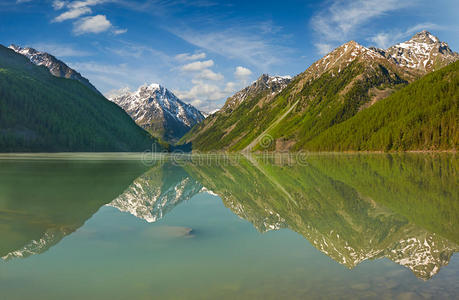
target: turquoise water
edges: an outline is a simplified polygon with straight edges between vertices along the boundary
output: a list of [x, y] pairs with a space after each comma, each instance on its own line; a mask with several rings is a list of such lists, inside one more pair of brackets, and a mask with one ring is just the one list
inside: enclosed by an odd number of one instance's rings
[[231, 162], [198, 164], [192, 160], [180, 162], [163, 161], [147, 166], [134, 157], [123, 158], [91, 156], [59, 157], [3, 157], [0, 161], [0, 237], [0, 299], [228, 299], [381, 298], [385, 299], [456, 298], [459, 287], [459, 223], [458, 161], [455, 155], [358, 155], [310, 156], [305, 163], [279, 163], [277, 159], [241, 158]]

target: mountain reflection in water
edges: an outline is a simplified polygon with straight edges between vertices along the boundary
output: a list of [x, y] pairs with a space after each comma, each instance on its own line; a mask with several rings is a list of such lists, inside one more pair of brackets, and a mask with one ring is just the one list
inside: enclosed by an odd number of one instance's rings
[[[411, 270], [419, 279], [428, 280], [447, 265], [453, 253], [459, 251], [459, 215], [458, 160], [454, 154], [399, 154], [394, 155], [311, 155], [301, 164], [277, 158], [233, 156], [223, 161], [212, 160], [198, 164], [192, 159], [179, 162], [162, 161], [147, 169], [139, 163], [115, 162], [26, 162], [2, 161], [0, 172], [0, 233], [2, 237], [0, 256], [5, 260], [42, 253], [79, 228], [102, 206], [108, 205], [152, 223], [161, 219], [176, 206], [202, 192], [216, 194], [233, 213], [250, 222], [260, 233], [287, 228], [300, 234], [316, 248], [337, 262], [351, 269], [363, 261], [384, 257]], [[25, 171], [29, 176], [23, 177]]]

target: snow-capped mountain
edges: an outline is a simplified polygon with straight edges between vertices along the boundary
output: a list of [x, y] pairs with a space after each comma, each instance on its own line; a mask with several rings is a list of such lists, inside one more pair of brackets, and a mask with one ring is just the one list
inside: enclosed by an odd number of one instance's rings
[[32, 48], [28, 47], [23, 48], [16, 45], [10, 45], [9, 48], [22, 55], [26, 57], [33, 63], [40, 66], [44, 66], [49, 69], [50, 73], [57, 77], [59, 77], [76, 80], [100, 94], [100, 92], [90, 83], [88, 79], [84, 78], [81, 74], [67, 66], [66, 64], [49, 53], [43, 52], [38, 51]]
[[178, 140], [196, 124], [205, 119], [204, 115], [197, 109], [191, 105], [183, 102], [179, 99], [170, 91], [159, 84], [153, 83], [153, 84], [140, 86], [137, 91], [133, 92], [126, 88], [108, 96], [109, 100], [117, 104], [127, 112], [137, 124], [154, 135], [167, 141], [174, 142]]
[[459, 54], [451, 50], [446, 42], [441, 41], [429, 32], [424, 30], [416, 34], [409, 40], [398, 44], [391, 47], [386, 50], [376, 49], [387, 58], [400, 66], [421, 71], [421, 73], [426, 73], [437, 70], [459, 59]]
[[273, 95], [277, 94], [285, 88], [291, 80], [291, 76], [271, 76], [267, 74], [263, 74], [249, 86], [245, 88], [238, 92], [228, 99], [222, 109], [226, 112], [232, 111], [237, 106], [248, 98], [261, 92], [269, 91]]

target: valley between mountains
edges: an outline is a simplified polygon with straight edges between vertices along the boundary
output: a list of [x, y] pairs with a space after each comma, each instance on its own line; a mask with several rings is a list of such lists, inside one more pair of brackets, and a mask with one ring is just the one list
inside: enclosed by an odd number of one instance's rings
[[51, 54], [13, 45], [0, 48], [0, 152], [119, 151], [143, 151], [149, 149], [160, 151], [171, 151], [177, 148], [198, 151], [254, 152], [271, 151], [456, 151], [459, 140], [459, 54], [451, 50], [448, 45], [427, 31], [421, 31], [405, 42], [383, 49], [363, 46], [354, 41], [343, 44], [294, 77], [262, 75], [254, 82], [227, 99], [222, 108], [210, 114], [203, 112], [179, 99], [174, 93], [158, 83], [148, 83], [133, 91], [123, 89], [105, 98], [87, 79]]

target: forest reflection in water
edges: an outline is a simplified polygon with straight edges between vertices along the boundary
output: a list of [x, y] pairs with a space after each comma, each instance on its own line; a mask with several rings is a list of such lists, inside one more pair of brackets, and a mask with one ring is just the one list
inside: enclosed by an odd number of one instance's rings
[[[137, 160], [46, 160], [14, 159], [0, 160], [0, 233], [2, 237], [0, 256], [6, 261], [43, 253], [80, 228], [103, 206], [113, 207], [150, 223], [155, 223], [165, 218], [179, 205], [202, 193], [217, 195], [231, 212], [249, 222], [261, 233], [286, 228], [301, 235], [315, 248], [343, 266], [352, 269], [364, 261], [386, 258], [410, 270], [417, 278], [429, 280], [448, 264], [453, 254], [459, 251], [459, 206], [458, 161], [455, 154], [375, 154], [311, 155], [302, 159], [299, 163], [281, 156], [264, 157], [239, 155], [207, 158], [186, 157], [182, 159], [168, 158], [156, 161], [147, 167]], [[189, 227], [168, 228], [168, 234], [188, 236], [198, 235]]]

